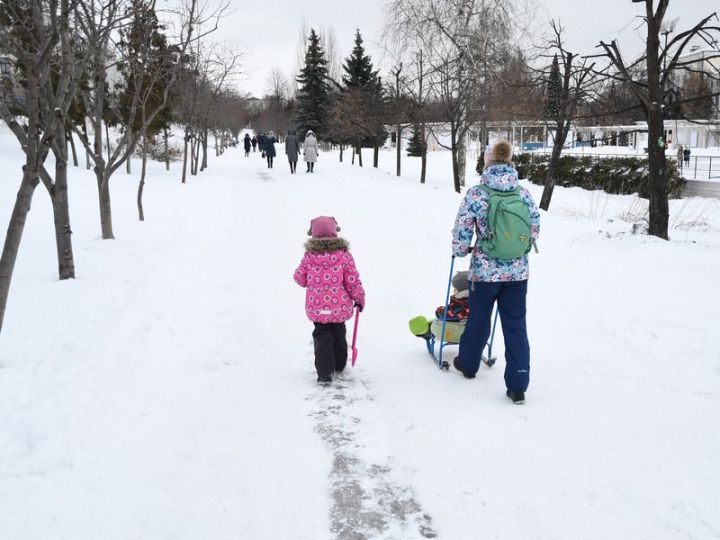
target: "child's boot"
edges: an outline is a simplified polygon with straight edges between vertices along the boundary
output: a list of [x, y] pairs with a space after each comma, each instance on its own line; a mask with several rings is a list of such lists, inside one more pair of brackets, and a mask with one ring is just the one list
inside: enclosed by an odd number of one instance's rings
[[423, 316], [419, 316], [414, 318], [409, 321], [409, 327], [412, 333], [416, 336], [428, 340], [431, 338], [430, 325], [430, 321]]

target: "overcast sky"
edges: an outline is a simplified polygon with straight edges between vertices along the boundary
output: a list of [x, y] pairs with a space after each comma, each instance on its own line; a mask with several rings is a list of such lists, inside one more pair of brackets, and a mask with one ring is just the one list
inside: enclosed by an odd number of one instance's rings
[[[236, 83], [241, 90], [260, 96], [266, 91], [268, 75], [273, 68], [279, 68], [289, 79], [294, 72], [299, 35], [304, 22], [314, 28], [334, 28], [342, 58], [348, 56], [353, 44], [354, 30], [360, 28], [366, 43], [366, 49], [376, 63], [380, 63], [383, 54], [381, 45], [385, 0], [231, 0], [231, 13], [221, 22], [221, 26], [214, 39], [246, 52], [243, 78]], [[538, 32], [542, 32], [550, 18], [559, 18], [566, 31], [568, 48], [582, 54], [592, 53], [599, 40], [619, 39], [623, 46], [637, 51], [641, 46], [641, 38], [637, 29], [639, 22], [632, 17], [641, 14], [645, 4], [635, 4], [628, 0], [536, 0], [541, 12], [535, 18]], [[720, 3], [715, 0], [671, 0], [668, 19], [679, 17], [679, 29], [685, 29], [720, 7]]]

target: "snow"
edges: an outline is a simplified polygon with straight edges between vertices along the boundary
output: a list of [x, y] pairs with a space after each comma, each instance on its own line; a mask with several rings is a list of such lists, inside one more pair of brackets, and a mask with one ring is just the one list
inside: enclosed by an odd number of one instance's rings
[[[448, 152], [430, 154], [427, 185], [419, 185], [419, 159], [403, 158], [403, 178], [394, 177], [394, 152], [382, 151], [380, 171], [338, 163], [336, 153], [322, 153], [314, 175], [290, 175], [280, 146], [274, 170], [268, 170], [257, 153], [246, 159], [240, 146], [211, 161], [209, 170], [181, 185], [177, 163], [169, 173], [153, 162], [145, 192], [146, 223], [137, 222], [134, 198], [138, 176], [119, 172], [111, 183], [116, 241], [100, 241], [96, 188], [90, 171], [71, 168], [70, 197], [78, 280], [56, 282], [51, 208], [41, 185], [37, 189], [22, 245], [0, 344], [0, 500], [3, 538], [38, 540], [288, 538], [483, 538], [720, 538], [720, 466], [720, 332], [720, 283], [714, 276], [720, 257], [720, 201], [696, 198], [671, 202], [671, 242], [630, 234], [631, 221], [643, 214], [643, 202], [634, 197], [556, 188], [551, 212], [543, 215], [539, 255], [532, 255], [528, 320], [532, 353], [531, 384], [525, 406], [513, 406], [504, 395], [502, 338], [497, 342], [498, 362], [471, 381], [434, 367], [421, 341], [408, 333], [407, 319], [429, 313], [443, 300], [449, 265], [449, 231], [461, 198], [452, 191]], [[336, 216], [355, 256], [369, 299], [360, 320], [359, 359], [348, 380], [320, 389], [313, 380], [311, 325], [304, 317], [303, 291], [292, 280], [310, 218], [320, 213]], [[0, 186], [0, 222], [7, 224], [19, 178], [20, 156], [4, 126], [0, 130], [0, 163], [7, 174]]]

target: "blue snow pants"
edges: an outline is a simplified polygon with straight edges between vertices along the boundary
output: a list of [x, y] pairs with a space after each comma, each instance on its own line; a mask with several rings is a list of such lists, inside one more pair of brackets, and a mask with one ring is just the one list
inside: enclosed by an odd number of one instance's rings
[[529, 344], [527, 336], [526, 313], [527, 280], [511, 282], [471, 282], [469, 297], [470, 311], [465, 330], [460, 340], [459, 361], [463, 371], [467, 374], [474, 374], [479, 370], [482, 354], [491, 332], [491, 321], [493, 306], [497, 302], [504, 337], [506, 365], [504, 377], [507, 389], [513, 392], [525, 392], [529, 382]]

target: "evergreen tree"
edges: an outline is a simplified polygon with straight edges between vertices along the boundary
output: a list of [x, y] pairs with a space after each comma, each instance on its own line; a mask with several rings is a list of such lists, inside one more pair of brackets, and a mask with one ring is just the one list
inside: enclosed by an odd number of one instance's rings
[[[377, 153], [377, 148], [385, 143], [389, 133], [384, 129], [385, 122], [383, 116], [385, 104], [385, 98], [381, 79], [373, 68], [372, 60], [365, 52], [363, 41], [360, 31], [356, 29], [355, 44], [349, 57], [345, 59], [343, 66], [343, 85], [340, 99], [346, 101], [345, 108], [350, 117], [351, 130], [355, 145], [375, 148]], [[348, 106], [351, 101], [352, 106]]]
[[[178, 50], [169, 45], [152, 3], [141, 0], [134, 0], [126, 11], [130, 24], [120, 32], [121, 38], [119, 47], [125, 57], [118, 67], [124, 79], [117, 97], [117, 116], [109, 115], [108, 123], [112, 125], [123, 124], [124, 128], [130, 128], [134, 131], [140, 130], [144, 122], [143, 115], [150, 116], [155, 115], [150, 125], [145, 128], [145, 134], [151, 137], [169, 125], [172, 120], [171, 108], [167, 102], [163, 107], [163, 93], [170, 83], [172, 67], [177, 60]], [[174, 101], [171, 94], [170, 102]]]
[[542, 112], [543, 118], [550, 120], [556, 120], [559, 116], [561, 104], [563, 97], [563, 87], [561, 79], [559, 64], [557, 56], [555, 54], [551, 67], [548, 82], [543, 100], [543, 105]]
[[304, 137], [308, 130], [314, 131], [319, 138], [326, 136], [329, 110], [329, 92], [327, 60], [320, 44], [319, 38], [315, 31], [311, 28], [308, 47], [305, 58], [305, 65], [296, 79], [300, 86], [297, 98], [297, 112], [296, 121], [300, 137]]
[[414, 124], [411, 133], [411, 137], [408, 143], [407, 150], [407, 156], [412, 157], [422, 157], [423, 152], [426, 148], [426, 142], [422, 140], [420, 128], [419, 124]]
[[355, 45], [350, 56], [345, 61], [343, 68], [345, 75], [343, 78], [343, 83], [346, 88], [368, 88], [372, 83], [376, 83], [378, 78], [378, 72], [373, 70], [372, 62], [369, 56], [366, 55], [363, 45], [363, 40], [359, 30], [356, 30]]

